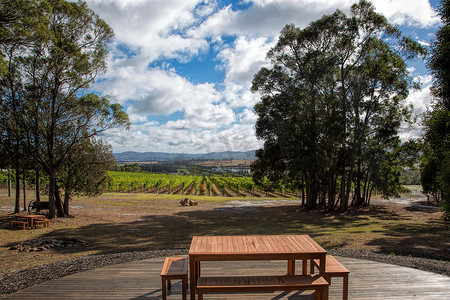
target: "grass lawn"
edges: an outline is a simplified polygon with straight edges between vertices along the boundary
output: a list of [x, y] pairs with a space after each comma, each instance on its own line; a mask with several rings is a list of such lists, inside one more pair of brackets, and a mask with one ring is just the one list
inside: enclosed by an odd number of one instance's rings
[[[360, 208], [351, 208], [348, 212], [340, 214], [329, 214], [321, 212], [306, 212], [301, 208], [299, 200], [287, 200], [274, 203], [260, 199], [194, 196], [188, 196], [200, 203], [196, 206], [180, 206], [179, 201], [186, 196], [176, 195], [167, 195], [115, 193], [107, 193], [97, 198], [75, 198], [71, 203], [71, 217], [51, 219], [50, 227], [30, 230], [9, 229], [8, 221], [13, 219], [14, 197], [7, 197], [6, 190], [0, 190], [0, 273], [26, 268], [55, 261], [88, 255], [129, 251], [165, 249], [187, 249], [193, 235], [305, 234], [309, 234], [326, 249], [338, 248], [345, 249], [370, 249], [393, 255], [408, 255], [450, 260], [450, 234], [441, 221], [441, 213], [438, 209], [393, 204], [380, 200], [373, 200], [372, 206]], [[13, 244], [43, 237], [66, 237], [75, 238], [88, 242], [84, 245], [61, 250], [47, 250], [36, 252], [21, 252], [9, 249]], [[32, 199], [31, 190], [27, 196], [27, 202]]]

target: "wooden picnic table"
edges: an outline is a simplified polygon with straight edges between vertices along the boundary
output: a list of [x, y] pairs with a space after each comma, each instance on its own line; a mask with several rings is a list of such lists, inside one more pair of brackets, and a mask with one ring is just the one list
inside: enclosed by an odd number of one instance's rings
[[191, 299], [194, 300], [196, 293], [196, 283], [201, 274], [201, 261], [236, 261], [243, 260], [247, 261], [256, 260], [284, 260], [288, 261], [287, 268], [288, 275], [295, 275], [295, 260], [303, 260], [303, 269], [302, 273], [306, 275], [307, 260], [315, 259], [319, 259], [319, 275], [325, 276], [326, 251], [308, 235], [256, 235], [254, 236], [194, 236], [192, 240], [189, 252], [190, 292]]
[[27, 220], [29, 228], [33, 228], [34, 224], [34, 220], [41, 220], [45, 219], [45, 217], [44, 215], [30, 214], [28, 215], [24, 215], [16, 216], [16, 220], [23, 219]]

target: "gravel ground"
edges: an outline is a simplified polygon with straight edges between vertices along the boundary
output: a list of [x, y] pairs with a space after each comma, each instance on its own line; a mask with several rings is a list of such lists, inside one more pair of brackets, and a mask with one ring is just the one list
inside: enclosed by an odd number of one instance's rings
[[[176, 250], [154, 251], [128, 252], [112, 254], [98, 255], [88, 256], [35, 267], [24, 270], [5, 273], [0, 275], [0, 294], [10, 294], [33, 285], [38, 284], [61, 277], [109, 265], [125, 263], [127, 262], [152, 258], [169, 256], [184, 255], [188, 252], [188, 249], [174, 249]], [[371, 251], [351, 250], [338, 250], [332, 249], [327, 252], [334, 255], [370, 260], [414, 268], [439, 274], [450, 276], [450, 262], [438, 260], [406, 256], [392, 255], [387, 255]]]

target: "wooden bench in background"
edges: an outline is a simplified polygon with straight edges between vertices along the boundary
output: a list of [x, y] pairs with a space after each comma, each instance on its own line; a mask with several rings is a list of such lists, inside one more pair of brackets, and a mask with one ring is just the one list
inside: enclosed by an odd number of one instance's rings
[[[331, 255], [326, 255], [326, 263], [325, 278], [331, 285], [331, 277], [343, 277], [343, 300], [348, 300], [348, 280], [349, 270], [342, 265], [336, 258]], [[310, 269], [310, 273], [314, 275], [314, 267], [319, 268], [319, 260], [311, 260]]]
[[14, 226], [18, 226], [16, 227], [22, 226], [23, 230], [24, 229], [28, 228], [28, 221], [26, 220], [13, 220], [9, 222], [10, 226], [11, 229]]
[[48, 229], [50, 221], [49, 220], [44, 218], [44, 219], [35, 220], [33, 223], [33, 226], [38, 229], [42, 223], [45, 227], [47, 227]]
[[235, 276], [213, 277], [199, 277], [197, 284], [198, 299], [202, 300], [204, 292], [205, 293], [258, 292], [286, 291], [309, 290], [315, 290], [315, 299], [326, 299], [328, 295], [328, 289], [329, 283], [321, 275], [284, 275], [282, 276]]
[[187, 294], [187, 280], [188, 260], [184, 257], [166, 257], [161, 273], [162, 285], [162, 298], [163, 300], [167, 299], [167, 295], [166, 282], [168, 289], [171, 289], [171, 280], [176, 279], [182, 279], [182, 294], [183, 300], [186, 300]]

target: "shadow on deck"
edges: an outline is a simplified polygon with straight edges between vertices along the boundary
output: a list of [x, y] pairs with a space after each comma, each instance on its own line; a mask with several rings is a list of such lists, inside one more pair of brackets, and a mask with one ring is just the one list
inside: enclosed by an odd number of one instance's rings
[[[5, 297], [5, 299], [156, 299], [162, 299], [160, 272], [165, 258], [154, 258], [117, 265], [113, 265], [64, 277], [31, 287]], [[409, 268], [375, 262], [342, 257], [338, 257], [339, 261], [350, 270], [349, 285], [349, 299], [450, 299], [450, 278], [440, 275]], [[250, 262], [202, 262], [203, 275], [278, 274], [284, 274], [286, 270], [286, 263], [281, 261], [254, 261]], [[314, 299], [310, 291], [303, 292], [283, 292], [243, 294], [206, 294], [205, 299]], [[334, 277], [330, 289], [330, 299], [342, 299], [342, 280]], [[181, 299], [181, 281], [174, 281], [167, 299]]]

